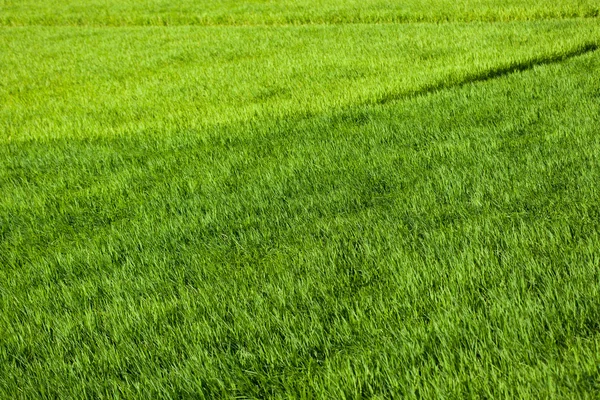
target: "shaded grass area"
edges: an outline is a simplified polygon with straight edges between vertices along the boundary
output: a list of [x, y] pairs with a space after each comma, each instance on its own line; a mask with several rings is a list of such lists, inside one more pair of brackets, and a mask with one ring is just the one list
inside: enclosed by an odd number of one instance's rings
[[412, 0], [398, 1], [376, 0], [321, 0], [308, 2], [303, 0], [257, 1], [217, 0], [184, 0], [175, 2], [171, 0], [62, 0], [1, 0], [0, 5], [0, 25], [10, 26], [27, 25], [91, 25], [109, 26], [154, 25], [264, 25], [406, 22], [436, 22], [505, 21], [565, 18], [598, 17], [600, 10], [599, 2], [592, 0], [562, 0], [554, 3], [543, 0]]
[[118, 138], [33, 140], [4, 143], [0, 149], [0, 348], [0, 393], [6, 397], [165, 397], [172, 396], [277, 398], [440, 397], [597, 397], [600, 393], [600, 271], [600, 190], [600, 135], [600, 56], [595, 52], [564, 62], [385, 105], [367, 105], [304, 117], [248, 121], [199, 130], [189, 127], [173, 128], [162, 137], [152, 134]]
[[421, 93], [561, 59], [593, 48], [600, 40], [600, 28], [596, 22], [571, 20], [497, 24], [346, 25], [339, 26], [275, 27], [71, 28], [6, 28], [0, 30], [0, 141], [46, 138], [125, 136], [154, 132], [158, 135], [239, 121], [294, 118], [330, 112], [359, 103], [377, 103]]

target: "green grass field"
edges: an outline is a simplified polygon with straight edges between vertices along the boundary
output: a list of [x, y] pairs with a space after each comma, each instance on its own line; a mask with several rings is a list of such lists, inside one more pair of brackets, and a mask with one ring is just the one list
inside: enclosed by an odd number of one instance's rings
[[600, 4], [595, 0], [559, 0], [549, 4], [548, 0], [408, 0], [401, 1], [377, 0], [318, 0], [314, 1], [300, 0], [201, 0], [61, 0], [0, 0], [0, 25], [28, 25], [32, 24], [53, 25], [57, 24], [118, 26], [129, 25], [268, 25], [317, 23], [322, 24], [351, 23], [443, 22], [450, 21], [499, 21], [530, 20], [554, 18], [592, 18], [600, 16]]
[[318, 1], [83, 1], [0, 0], [0, 399], [111, 398], [308, 398], [539, 398], [592, 399], [600, 397], [600, 20], [596, 1], [567, 0], [552, 4], [536, 0]]

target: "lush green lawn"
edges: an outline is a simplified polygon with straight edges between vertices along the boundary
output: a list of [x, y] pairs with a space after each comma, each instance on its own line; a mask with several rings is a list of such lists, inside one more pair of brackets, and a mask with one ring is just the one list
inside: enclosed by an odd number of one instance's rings
[[[403, 396], [417, 398], [600, 398], [600, 50], [598, 19], [427, 24], [335, 24], [332, 9], [346, 22], [388, 15], [403, 16], [399, 6], [383, 6], [378, 2], [344, 3], [331, 0], [310, 8], [303, 2], [283, 12], [285, 3], [202, 2], [207, 17], [197, 17], [198, 2], [147, 2], [145, 11], [135, 2], [96, 2], [108, 12], [102, 19], [80, 1], [53, 3], [0, 1], [0, 20], [28, 26], [0, 28], [0, 398], [390, 398]], [[406, 1], [401, 7], [415, 20], [454, 19], [539, 19], [542, 2], [451, 2], [437, 1], [437, 8]], [[230, 23], [329, 22], [325, 25], [274, 26], [114, 27], [35, 26], [31, 23], [125, 25], [165, 19], [215, 24], [234, 8]], [[594, 3], [565, 1], [542, 10], [550, 17], [577, 16]]]
[[483, 77], [508, 68], [556, 59], [600, 43], [600, 26], [596, 19], [515, 23], [408, 24], [277, 27], [219, 27], [51, 28], [43, 27], [7, 28], [0, 32], [0, 141], [40, 138], [86, 137], [136, 135], [152, 132], [158, 135], [180, 135], [181, 130], [254, 119], [276, 118], [327, 113], [361, 104], [379, 102]]
[[600, 4], [595, 0], [562, 0], [551, 2], [547, 0], [336, 0], [318, 0], [314, 1], [300, 0], [201, 0], [24, 0], [0, 0], [0, 25], [27, 25], [32, 24], [53, 25], [58, 24], [81, 25], [207, 25], [223, 24], [234, 25], [296, 24], [315, 23], [324, 24], [347, 23], [475, 21], [503, 21], [560, 18], [600, 17]]

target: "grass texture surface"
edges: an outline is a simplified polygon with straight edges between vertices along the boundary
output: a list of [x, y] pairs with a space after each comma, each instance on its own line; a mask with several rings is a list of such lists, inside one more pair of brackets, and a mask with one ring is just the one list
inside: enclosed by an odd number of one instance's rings
[[293, 116], [326, 113], [358, 104], [383, 102], [494, 75], [499, 71], [547, 62], [584, 51], [600, 41], [600, 26], [595, 20], [577, 21], [562, 21], [492, 24], [345, 25], [337, 26], [270, 27], [80, 28], [11, 28], [0, 31], [0, 141], [49, 138], [139, 135], [151, 132], [161, 136], [185, 129], [257, 119], [285, 119]]
[[600, 6], [596, 0], [563, 0], [551, 2], [544, 0], [424, 0], [319, 0], [315, 1], [297, 0], [248, 0], [244, 1], [232, 0], [144, 0], [0, 0], [0, 24], [9, 26], [22, 25], [104, 25], [113, 26], [136, 25], [267, 25], [300, 24], [373, 23], [497, 21], [531, 20], [557, 18], [580, 18], [599, 17]]
[[[49, 3], [0, 1], [0, 21], [18, 26], [0, 27], [0, 398], [337, 398], [599, 398], [600, 394], [600, 42], [597, 19], [568, 19], [593, 3], [564, 1], [541, 12], [541, 2], [452, 2], [454, 8], [426, 7], [423, 2], [402, 2], [402, 11], [445, 24], [338, 24], [398, 10], [375, 2], [347, 3], [324, 1], [312, 8], [300, 2], [144, 2], [80, 2]], [[203, 26], [109, 26], [156, 24], [179, 15], [192, 21], [202, 4]], [[332, 12], [357, 18], [330, 19]]]

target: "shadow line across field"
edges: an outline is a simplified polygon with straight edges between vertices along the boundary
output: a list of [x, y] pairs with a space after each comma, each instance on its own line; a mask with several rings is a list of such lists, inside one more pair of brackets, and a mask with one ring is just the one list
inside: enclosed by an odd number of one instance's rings
[[467, 75], [459, 81], [451, 80], [446, 80], [427, 85], [413, 92], [394, 93], [390, 93], [379, 98], [370, 104], [377, 104], [381, 105], [396, 101], [419, 97], [438, 92], [444, 90], [463, 86], [474, 83], [487, 81], [505, 76], [511, 74], [526, 71], [539, 66], [554, 64], [558, 63], [599, 50], [600, 46], [596, 43], [586, 43], [575, 48], [559, 54], [552, 54], [539, 56], [532, 59], [514, 62], [508, 65], [504, 65]]

